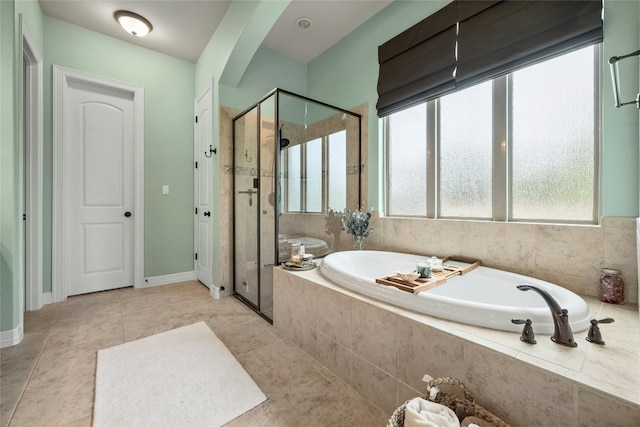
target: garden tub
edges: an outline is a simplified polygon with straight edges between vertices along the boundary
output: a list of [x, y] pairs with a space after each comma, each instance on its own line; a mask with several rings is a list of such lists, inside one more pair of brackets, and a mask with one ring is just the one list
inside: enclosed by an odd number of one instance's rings
[[426, 261], [429, 257], [391, 252], [363, 250], [338, 252], [327, 255], [318, 269], [328, 279], [343, 287], [384, 302], [436, 317], [468, 324], [507, 331], [522, 331], [522, 325], [512, 324], [511, 319], [531, 319], [535, 333], [553, 334], [554, 326], [550, 308], [538, 292], [518, 290], [517, 285], [531, 285], [548, 292], [562, 308], [568, 310], [570, 324], [574, 333], [586, 330], [590, 326], [591, 312], [585, 300], [575, 293], [549, 282], [518, 274], [487, 267], [480, 266], [461, 276], [452, 277], [444, 284], [428, 291], [413, 293], [376, 283], [376, 279], [393, 275], [395, 271], [405, 271], [414, 269], [418, 261]]

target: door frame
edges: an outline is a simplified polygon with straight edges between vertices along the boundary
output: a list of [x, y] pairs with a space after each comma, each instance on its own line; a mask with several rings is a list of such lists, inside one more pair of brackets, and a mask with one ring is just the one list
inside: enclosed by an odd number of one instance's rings
[[[214, 287], [214, 277], [213, 254], [214, 249], [213, 232], [214, 220], [216, 217], [215, 201], [213, 197], [213, 183], [212, 183], [210, 196], [211, 204], [211, 215], [210, 219], [211, 227], [209, 236], [211, 263], [211, 279], [210, 283], [203, 283], [213, 292]], [[213, 106], [213, 81], [209, 80], [205, 86], [194, 98], [194, 117], [197, 115], [197, 109], [198, 101], [202, 99], [209, 91], [211, 94], [211, 113], [210, 117], [211, 121], [209, 128], [213, 132], [214, 113]], [[198, 126], [194, 118], [194, 133], [193, 147], [194, 163], [199, 161], [199, 151]], [[198, 241], [199, 237], [198, 228], [198, 220], [197, 215], [194, 215], [194, 253], [198, 253]], [[199, 171], [194, 166], [194, 207], [198, 199], [199, 189], [198, 175]], [[198, 261], [194, 259], [194, 273], [197, 281], [198, 279]], [[211, 163], [210, 167], [213, 175], [213, 165], [214, 159], [210, 158]], [[211, 135], [212, 141], [213, 144], [213, 135]]]
[[[26, 231], [19, 241], [23, 242], [20, 249], [21, 263], [20, 279], [25, 281], [21, 286], [22, 301], [19, 303], [22, 311], [23, 304], [28, 311], [39, 310], [43, 305], [43, 58], [35, 41], [21, 13], [19, 17], [20, 33], [20, 53], [19, 128], [21, 145], [20, 168], [26, 168], [25, 172], [20, 174], [20, 206], [25, 206], [26, 224]], [[23, 115], [26, 107], [30, 114]], [[25, 97], [25, 84], [27, 88]]]
[[67, 253], [64, 236], [66, 232], [64, 222], [68, 206], [63, 202], [67, 199], [62, 170], [64, 170], [65, 130], [63, 125], [67, 119], [65, 110], [68, 97], [68, 85], [73, 81], [127, 93], [133, 97], [134, 109], [134, 169], [133, 174], [134, 198], [133, 217], [134, 229], [133, 266], [134, 288], [144, 287], [144, 87], [60, 66], [53, 64], [53, 198], [52, 255], [52, 301], [57, 302], [67, 299]]

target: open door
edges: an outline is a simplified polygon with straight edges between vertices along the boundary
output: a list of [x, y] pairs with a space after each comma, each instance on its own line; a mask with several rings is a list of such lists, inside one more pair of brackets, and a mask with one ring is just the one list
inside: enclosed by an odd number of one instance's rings
[[212, 137], [213, 115], [212, 110], [213, 102], [211, 81], [204, 90], [195, 98], [194, 105], [195, 112], [194, 129], [194, 212], [195, 216], [194, 227], [194, 244], [195, 248], [194, 267], [196, 278], [205, 285], [210, 288], [212, 284], [213, 242], [212, 218], [213, 204], [213, 179], [212, 174], [213, 164]]

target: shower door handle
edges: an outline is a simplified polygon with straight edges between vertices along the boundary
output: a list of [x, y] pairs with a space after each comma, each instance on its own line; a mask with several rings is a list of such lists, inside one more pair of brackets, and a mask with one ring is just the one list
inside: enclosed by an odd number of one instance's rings
[[210, 211], [207, 211], [203, 213], [204, 216], [208, 217], [212, 216], [211, 215]]

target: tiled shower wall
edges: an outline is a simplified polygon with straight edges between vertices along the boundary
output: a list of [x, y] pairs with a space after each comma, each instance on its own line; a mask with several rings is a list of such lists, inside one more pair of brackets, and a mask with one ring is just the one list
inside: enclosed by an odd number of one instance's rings
[[234, 201], [233, 180], [233, 124], [232, 120], [240, 111], [225, 107], [221, 107], [219, 112], [220, 122], [219, 128], [220, 138], [218, 151], [219, 155], [219, 168], [220, 172], [218, 178], [219, 193], [218, 208], [218, 227], [219, 245], [218, 249], [219, 269], [218, 283], [226, 289], [220, 293], [222, 297], [231, 295], [233, 288], [233, 219], [232, 210]]

